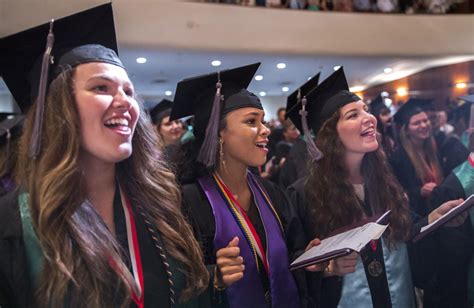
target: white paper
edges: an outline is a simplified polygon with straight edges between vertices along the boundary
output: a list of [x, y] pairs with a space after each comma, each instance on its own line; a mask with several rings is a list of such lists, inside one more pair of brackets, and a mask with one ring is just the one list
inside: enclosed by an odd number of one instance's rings
[[422, 233], [429, 230], [437, 225], [440, 220], [449, 215], [454, 211], [461, 207], [466, 206], [470, 206], [470, 201], [471, 203], [473, 198], [474, 200], [474, 195], [471, 195], [471, 196], [464, 201], [464, 202], [457, 206], [453, 208], [449, 211], [430, 224], [427, 225], [421, 228], [420, 233]]
[[326, 239], [322, 240], [320, 245], [313, 247], [304, 253], [291, 264], [301, 262], [302, 260], [313, 259], [337, 250], [348, 249], [358, 252], [372, 240], [376, 240], [380, 238], [388, 226], [389, 225], [382, 225], [372, 222], [357, 228], [349, 230]]

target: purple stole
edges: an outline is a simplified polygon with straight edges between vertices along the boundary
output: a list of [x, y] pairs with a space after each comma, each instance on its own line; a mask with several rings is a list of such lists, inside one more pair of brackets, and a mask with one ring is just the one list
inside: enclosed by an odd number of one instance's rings
[[[213, 211], [215, 221], [214, 254], [220, 249], [227, 247], [228, 243], [237, 235], [240, 239], [239, 243], [240, 253], [244, 260], [245, 268], [244, 277], [226, 289], [226, 293], [230, 306], [238, 308], [263, 307], [267, 305], [255, 258], [248, 239], [238, 223], [228, 203], [214, 180], [210, 175], [197, 179], [200, 185], [205, 193]], [[269, 265], [269, 277], [272, 307], [300, 307], [299, 296], [295, 281], [289, 270], [288, 252], [284, 238], [282, 227], [269, 201], [266, 193], [256, 180], [254, 175], [248, 172], [248, 183], [254, 197], [255, 202], [264, 226], [266, 237], [266, 254]]]

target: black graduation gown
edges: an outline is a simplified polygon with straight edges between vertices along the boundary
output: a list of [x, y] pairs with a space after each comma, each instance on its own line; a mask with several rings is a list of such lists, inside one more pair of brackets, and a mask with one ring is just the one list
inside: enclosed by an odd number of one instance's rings
[[[27, 264], [26, 252], [23, 239], [22, 222], [20, 217], [17, 191], [0, 198], [0, 307], [30, 307], [32, 303], [32, 286]], [[135, 220], [143, 268], [145, 291], [145, 307], [170, 307], [169, 284], [164, 265], [144, 222], [143, 217], [139, 214], [135, 214]], [[128, 251], [126, 230], [124, 216], [120, 201], [120, 197], [116, 195], [114, 202], [114, 219], [116, 224], [117, 238], [124, 251]], [[175, 268], [171, 268], [174, 275], [173, 281], [175, 285], [175, 289], [178, 293], [183, 286], [183, 275]], [[190, 306], [197, 307], [197, 302], [190, 302]], [[173, 267], [174, 261], [168, 257], [168, 261]], [[203, 304], [207, 299], [203, 297], [199, 299]], [[131, 307], [137, 306], [132, 302]]]
[[308, 171], [307, 161], [308, 157], [307, 148], [305, 141], [300, 137], [293, 145], [287, 158], [285, 162], [281, 168], [279, 176], [279, 185], [284, 189], [288, 188], [288, 187], [299, 179], [307, 175]]
[[[425, 290], [425, 296], [424, 303], [426, 308], [435, 307], [457, 307], [461, 308], [465, 307], [469, 307], [467, 296], [467, 269], [472, 255], [474, 251], [474, 239], [471, 221], [468, 217], [463, 225], [455, 228], [450, 227], [444, 228], [440, 228], [437, 232], [438, 241], [437, 244], [437, 253], [432, 256], [436, 261], [437, 272], [433, 279], [432, 283]], [[447, 201], [460, 198], [466, 198], [464, 190], [456, 176], [451, 172], [443, 183], [435, 188], [432, 193], [431, 204], [432, 210]]]
[[462, 163], [464, 163], [469, 155], [469, 151], [456, 136], [451, 136], [447, 135], [443, 132], [439, 131], [435, 135], [435, 139], [438, 149], [439, 155], [443, 170], [443, 173], [445, 177], [456, 167]]
[[[211, 276], [211, 282], [214, 278], [213, 275], [216, 262], [216, 258], [213, 252], [214, 248], [215, 222], [211, 206], [205, 194], [198, 183], [196, 182], [182, 186], [183, 202], [184, 211], [185, 211], [194, 230], [196, 237], [201, 244], [204, 254], [205, 262], [208, 266]], [[299, 256], [304, 250], [306, 243], [300, 221], [290, 204], [284, 192], [274, 184], [264, 179], [258, 178], [259, 182], [266, 191], [283, 225], [286, 243], [288, 250], [288, 257], [290, 262]], [[297, 284], [303, 308], [307, 306], [306, 300], [307, 296], [306, 283], [303, 270], [293, 272]], [[257, 211], [251, 209], [248, 212], [250, 218], [256, 229], [262, 241], [266, 241], [262, 223]], [[227, 300], [224, 294], [214, 295], [214, 305], [227, 306]], [[268, 289], [268, 278], [265, 275], [261, 276], [263, 289]], [[255, 208], [255, 204], [251, 207]]]
[[420, 216], [423, 217], [428, 215], [430, 211], [430, 204], [428, 199], [421, 196], [421, 189], [423, 185], [420, 179], [416, 176], [416, 172], [414, 167], [410, 160], [408, 155], [402, 146], [399, 146], [395, 152], [391, 155], [390, 162], [393, 172], [406, 193], [407, 193], [409, 200], [410, 208]]
[[[323, 278], [322, 272], [311, 273], [307, 272], [308, 290], [311, 297], [310, 302], [314, 303], [314, 307], [337, 307], [341, 297], [342, 291], [342, 277], [337, 276], [333, 277]], [[431, 279], [431, 275], [434, 263], [425, 257], [431, 255], [434, 251], [435, 237], [429, 237], [425, 240], [421, 241], [416, 245], [407, 242], [408, 253], [412, 272], [413, 283], [418, 286]], [[306, 200], [305, 187], [306, 178], [301, 178], [288, 188], [287, 193], [291, 202], [302, 222], [305, 233], [308, 237], [307, 240], [316, 237], [320, 237], [320, 235], [314, 233], [316, 227], [309, 214], [308, 204]], [[384, 275], [374, 279], [367, 275], [368, 282], [371, 289], [373, 303], [379, 305], [376, 307], [389, 307], [389, 297], [387, 280]], [[422, 226], [427, 225], [427, 218], [417, 217], [413, 211], [412, 215], [417, 222], [412, 228], [412, 234], [417, 234]], [[361, 252], [361, 256], [364, 261], [364, 265], [367, 273], [367, 266], [372, 256], [368, 245]], [[383, 264], [383, 251], [378, 240], [378, 246], [374, 257]], [[370, 216], [369, 206], [364, 203], [364, 208]], [[370, 256], [368, 260], [366, 256]]]

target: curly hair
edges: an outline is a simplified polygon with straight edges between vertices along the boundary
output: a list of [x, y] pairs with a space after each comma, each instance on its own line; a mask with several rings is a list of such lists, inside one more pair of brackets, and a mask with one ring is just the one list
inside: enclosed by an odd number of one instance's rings
[[[349, 173], [345, 163], [345, 148], [338, 135], [337, 126], [340, 116], [339, 112], [335, 112], [323, 125], [316, 139], [317, 146], [324, 153], [324, 157], [319, 161], [310, 163], [310, 172], [305, 183], [305, 193], [308, 198], [308, 206], [315, 230], [314, 235], [324, 238], [337, 229], [357, 222], [364, 218], [364, 211], [361, 203], [349, 179]], [[391, 217], [390, 224], [384, 235], [390, 247], [409, 238], [409, 234], [411, 223], [407, 199], [400, 185], [391, 171], [383, 150], [379, 147], [376, 151], [365, 154], [361, 166], [361, 172], [367, 189], [365, 198], [371, 206], [374, 213], [382, 213], [387, 210], [391, 210]]]
[[[120, 262], [121, 248], [114, 236], [94, 209], [86, 200], [85, 183], [79, 162], [81, 148], [80, 137], [80, 122], [74, 96], [73, 87], [75, 68], [62, 73], [51, 83], [45, 105], [41, 153], [34, 161], [28, 157], [28, 146], [33, 130], [35, 107], [28, 114], [20, 146], [20, 154], [17, 169], [17, 181], [29, 195], [29, 203], [35, 229], [45, 258], [45, 262], [35, 294], [38, 306], [63, 307], [66, 297], [72, 307], [109, 307], [119, 305], [125, 307], [130, 301], [131, 283], [111, 268], [110, 257]], [[133, 155], [116, 165], [118, 179], [134, 206], [140, 206], [149, 216], [162, 237], [166, 251], [178, 262], [186, 276], [186, 287], [180, 295], [183, 301], [205, 289], [208, 283], [208, 273], [203, 263], [203, 256], [198, 244], [193, 238], [191, 227], [186, 222], [180, 207], [180, 194], [173, 174], [161, 159], [161, 153], [158, 149], [156, 136], [148, 116], [139, 101], [141, 111], [133, 138]]]

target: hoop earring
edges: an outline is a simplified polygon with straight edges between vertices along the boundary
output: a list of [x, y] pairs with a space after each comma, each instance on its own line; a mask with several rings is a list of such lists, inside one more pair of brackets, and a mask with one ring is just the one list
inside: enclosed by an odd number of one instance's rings
[[225, 169], [226, 171], [226, 164], [224, 158], [223, 146], [223, 142], [222, 138], [219, 138], [219, 164], [221, 164], [224, 170]]

